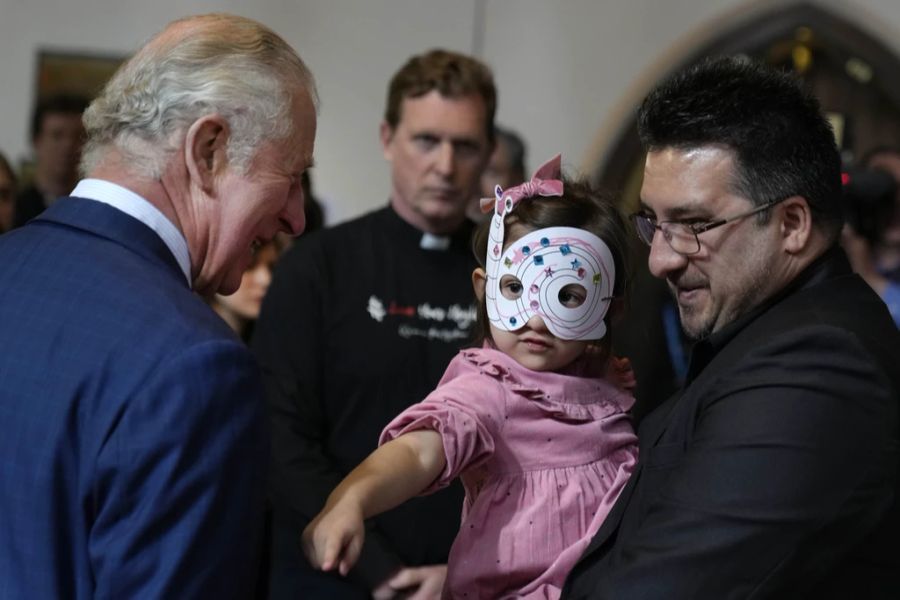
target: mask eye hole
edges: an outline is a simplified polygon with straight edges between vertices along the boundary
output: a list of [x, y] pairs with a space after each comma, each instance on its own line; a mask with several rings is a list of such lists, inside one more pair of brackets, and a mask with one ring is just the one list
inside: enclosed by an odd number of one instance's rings
[[585, 288], [578, 284], [569, 284], [560, 289], [558, 296], [559, 303], [568, 308], [576, 308], [582, 305], [586, 298], [587, 293]]
[[500, 281], [500, 291], [503, 297], [509, 300], [515, 300], [521, 297], [523, 290], [523, 285], [519, 279], [511, 275], [504, 275]]

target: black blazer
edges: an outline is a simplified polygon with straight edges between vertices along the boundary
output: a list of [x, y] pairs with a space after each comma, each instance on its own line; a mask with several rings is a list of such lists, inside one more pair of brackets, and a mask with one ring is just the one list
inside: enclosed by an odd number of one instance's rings
[[610, 515], [569, 576], [563, 598], [671, 599], [692, 598], [900, 598], [900, 537], [898, 407], [900, 384], [900, 335], [882, 301], [851, 270], [842, 252], [836, 248], [817, 261], [773, 300], [695, 346], [686, 387], [645, 419], [640, 429], [640, 464]]

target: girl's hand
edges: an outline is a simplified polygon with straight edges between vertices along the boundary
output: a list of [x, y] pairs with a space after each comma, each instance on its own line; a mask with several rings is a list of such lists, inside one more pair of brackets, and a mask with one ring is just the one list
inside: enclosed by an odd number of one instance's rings
[[417, 567], [406, 567], [401, 569], [391, 577], [373, 590], [372, 595], [375, 600], [394, 600], [398, 599], [411, 600], [440, 600], [447, 571], [447, 566], [443, 564]]
[[302, 535], [302, 548], [312, 567], [327, 571], [337, 568], [342, 576], [346, 576], [358, 558], [364, 541], [364, 522], [362, 510], [357, 504], [346, 498], [331, 506], [327, 505], [305, 529]]
[[306, 528], [302, 535], [302, 548], [312, 566], [328, 572], [336, 568], [345, 577], [359, 557], [364, 538], [364, 519], [381, 513], [395, 507], [421, 491], [437, 478], [446, 464], [441, 435], [433, 430], [418, 430], [410, 432], [382, 445], [348, 475], [329, 496], [324, 509]]

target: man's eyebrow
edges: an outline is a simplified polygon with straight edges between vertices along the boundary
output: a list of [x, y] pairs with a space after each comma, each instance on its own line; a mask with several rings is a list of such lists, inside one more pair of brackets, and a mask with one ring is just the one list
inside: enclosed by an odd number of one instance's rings
[[688, 216], [693, 217], [702, 217], [707, 212], [705, 207], [695, 203], [696, 204], [691, 204], [674, 207], [669, 211], [668, 217], [673, 220], [676, 220], [684, 218]]
[[[685, 217], [698, 218], [704, 218], [708, 217], [708, 208], [700, 202], [688, 202], [687, 204], [674, 207], [668, 209], [664, 219], [660, 219], [660, 215], [656, 215], [657, 219], [667, 221], [684, 219]], [[640, 205], [641, 212], [656, 214], [653, 209], [649, 207], [645, 201], [641, 200]]]
[[479, 144], [481, 141], [480, 137], [476, 135], [454, 135], [437, 131], [426, 128], [421, 130], [411, 132], [411, 137], [428, 137], [443, 141], [446, 140], [453, 144]]
[[479, 148], [483, 147], [487, 143], [477, 138], [465, 137], [459, 138], [453, 138], [452, 142], [454, 146], [462, 146], [475, 148]]

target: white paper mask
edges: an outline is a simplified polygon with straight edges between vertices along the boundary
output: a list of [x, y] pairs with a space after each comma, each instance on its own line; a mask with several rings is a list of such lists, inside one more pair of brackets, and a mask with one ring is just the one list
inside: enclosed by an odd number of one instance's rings
[[[499, 240], [493, 236], [489, 243], [487, 266], [486, 302], [489, 320], [497, 328], [508, 331], [520, 329], [534, 315], [539, 315], [553, 335], [564, 340], [595, 340], [604, 337], [606, 330], [604, 320], [612, 295], [615, 279], [614, 262], [610, 250], [600, 238], [585, 230], [567, 227], [554, 227], [533, 231], [512, 243], [501, 256], [498, 251], [502, 246], [502, 217], [496, 214], [493, 219], [500, 222]], [[560, 300], [560, 293], [570, 285], [579, 286], [583, 289], [584, 300], [579, 306], [569, 307]], [[515, 300], [503, 296], [500, 285], [506, 276], [515, 277], [521, 284], [521, 294]], [[496, 232], [495, 223], [491, 223], [491, 233]]]
[[[494, 210], [490, 226], [486, 262], [487, 279], [485, 289], [487, 313], [492, 325], [507, 332], [522, 328], [532, 316], [539, 315], [553, 335], [564, 340], [600, 340], [606, 333], [604, 319], [609, 307], [615, 282], [615, 268], [611, 251], [599, 237], [582, 229], [567, 227], [551, 227], [530, 232], [510, 245], [504, 253], [504, 219], [525, 198], [563, 196], [563, 184], [560, 173], [561, 156], [557, 155], [538, 168], [531, 180], [504, 192], [499, 186], [495, 186], [495, 199], [482, 199], [482, 210]], [[507, 299], [500, 290], [505, 277], [514, 277], [521, 285], [521, 292]], [[580, 287], [584, 301], [579, 304], [561, 301], [560, 294], [568, 295], [569, 290]]]

